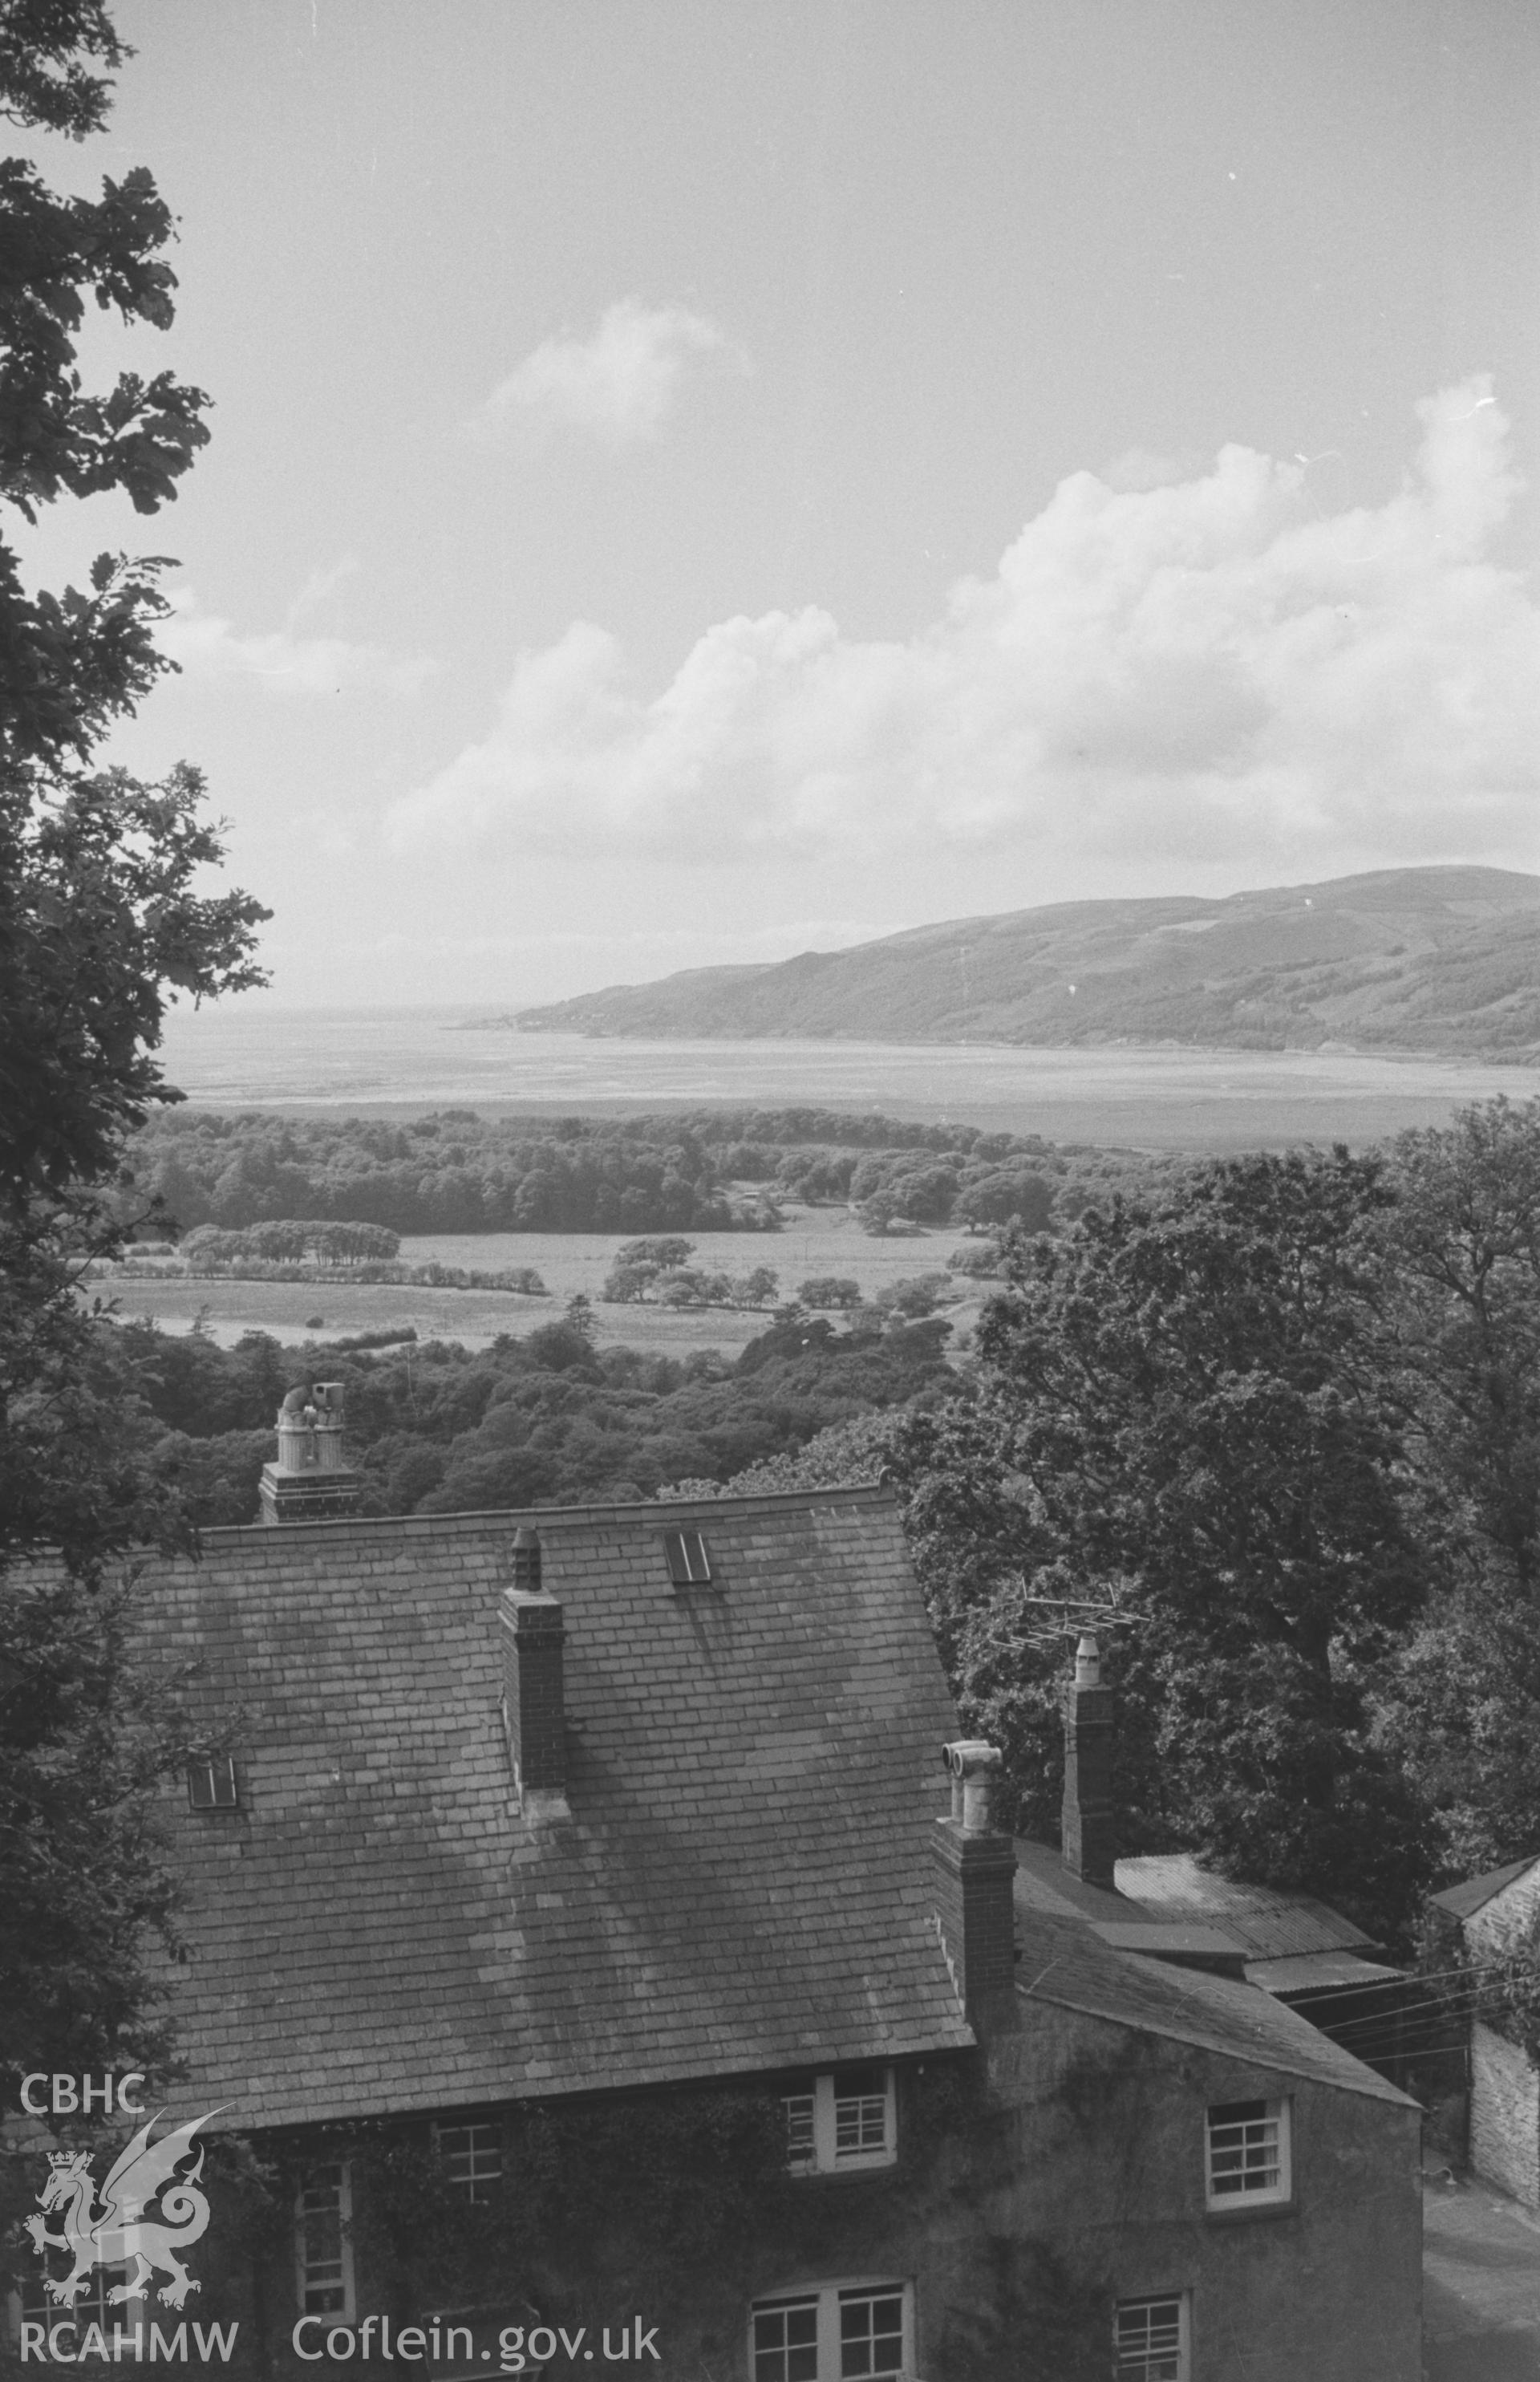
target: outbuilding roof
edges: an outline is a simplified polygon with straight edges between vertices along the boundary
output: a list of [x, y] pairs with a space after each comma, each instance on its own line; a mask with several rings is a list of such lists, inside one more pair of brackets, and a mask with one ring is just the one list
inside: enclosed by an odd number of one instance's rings
[[1264, 1961], [1247, 1961], [1245, 1971], [1247, 1981], [1269, 1992], [1294, 2000], [1323, 1991], [1337, 1996], [1345, 1992], [1390, 1984], [1404, 1985], [1409, 1981], [1405, 1971], [1348, 1952], [1326, 1952]]
[[1055, 2003], [1142, 2032], [1190, 2044], [1277, 2073], [1302, 2077], [1408, 2107], [1415, 2106], [1401, 2093], [1271, 1995], [1251, 1984], [1115, 1948], [1082, 1915], [1018, 1907], [1019, 1991], [1030, 2000]]
[[1067, 1866], [1058, 1848], [1029, 1838], [1015, 1839], [1017, 1867], [1013, 1897], [1018, 1915], [1035, 1910], [1079, 1917], [1090, 1923], [1103, 1941], [1121, 1949], [1143, 1952], [1187, 1965], [1201, 1964], [1240, 1976], [1244, 1963], [1240, 1943], [1223, 1930], [1201, 1923], [1168, 1923], [1160, 1916], [1153, 1917], [1125, 1895], [1083, 1880]]
[[1118, 1887], [1154, 1918], [1174, 1923], [1208, 1924], [1221, 1928], [1242, 1946], [1249, 1961], [1270, 1961], [1302, 1955], [1351, 1949], [1373, 1952], [1381, 1948], [1362, 1929], [1317, 1898], [1222, 1878], [1204, 1869], [1192, 1855], [1177, 1854], [1119, 1860], [1115, 1867]]
[[[196, 1690], [211, 1727], [235, 1715], [240, 1808], [169, 1813], [189, 1886], [189, 1963], [175, 1971], [171, 2011], [196, 2090], [244, 2129], [958, 2049], [972, 2043], [932, 1922], [927, 1836], [947, 1798], [937, 1750], [957, 1725], [888, 1492], [854, 1489], [750, 1498], [210, 1530], [200, 1560], [154, 1566], [142, 1582], [144, 1630], [167, 1662], [197, 1661]], [[519, 1524], [539, 1529], [545, 1590], [564, 1606], [568, 1819], [532, 1828], [518, 1811], [501, 1718], [496, 1612]], [[705, 1533], [711, 1584], [675, 1586], [662, 1535], [684, 1526]]]

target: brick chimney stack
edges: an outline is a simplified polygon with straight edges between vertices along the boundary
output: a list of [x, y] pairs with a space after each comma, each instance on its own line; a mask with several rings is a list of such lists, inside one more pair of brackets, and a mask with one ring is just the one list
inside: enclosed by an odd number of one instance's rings
[[997, 1808], [1003, 1762], [998, 1749], [984, 1741], [960, 1741], [943, 1747], [943, 1762], [951, 1777], [951, 1811], [934, 1823], [935, 1923], [967, 2018], [982, 2039], [1013, 2030], [1019, 2022], [1015, 1988], [1013, 1901], [1016, 1863], [1013, 1841], [998, 1825]]
[[1112, 1803], [1113, 1700], [1111, 1689], [1102, 1684], [1099, 1648], [1095, 1638], [1088, 1634], [1079, 1639], [1073, 1676], [1064, 1689], [1065, 1771], [1061, 1822], [1061, 1849], [1064, 1867], [1087, 1883], [1114, 1889], [1117, 1853]]
[[536, 1824], [570, 1816], [566, 1793], [564, 1668], [565, 1627], [562, 1604], [542, 1588], [540, 1540], [534, 1529], [519, 1528], [512, 1543], [512, 1581], [502, 1596], [499, 1616], [504, 1687], [504, 1707], [515, 1783], [524, 1818]]
[[264, 1466], [260, 1481], [260, 1519], [267, 1526], [347, 1516], [357, 1510], [362, 1482], [361, 1474], [348, 1464], [344, 1449], [343, 1383], [317, 1382], [294, 1388], [286, 1396], [276, 1418], [277, 1457]]

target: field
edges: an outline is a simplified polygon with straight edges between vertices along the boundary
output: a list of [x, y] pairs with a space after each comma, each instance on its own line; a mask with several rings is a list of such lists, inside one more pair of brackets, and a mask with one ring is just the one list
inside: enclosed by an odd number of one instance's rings
[[[581, 1291], [593, 1302], [600, 1345], [621, 1344], [680, 1357], [703, 1347], [735, 1353], [766, 1328], [767, 1315], [750, 1311], [667, 1309], [647, 1305], [604, 1305], [598, 1298], [620, 1237], [602, 1234], [510, 1234], [405, 1236], [399, 1253], [406, 1263], [437, 1261], [479, 1270], [532, 1264], [546, 1283], [548, 1297], [370, 1285], [249, 1283], [211, 1280], [115, 1280], [102, 1287], [124, 1315], [153, 1315], [165, 1331], [185, 1331], [201, 1313], [211, 1337], [228, 1346], [248, 1331], [263, 1330], [288, 1342], [319, 1341], [410, 1323], [421, 1339], [440, 1338], [483, 1347], [501, 1332], [523, 1333], [559, 1317], [568, 1299]], [[762, 1263], [776, 1271], [783, 1299], [811, 1276], [832, 1273], [855, 1279], [868, 1297], [893, 1281], [943, 1270], [947, 1253], [965, 1239], [960, 1227], [945, 1226], [915, 1236], [873, 1239], [841, 1208], [787, 1209], [787, 1226], [779, 1234], [703, 1234], [692, 1236], [697, 1266], [740, 1275]], [[976, 1316], [983, 1293], [971, 1283], [960, 1304], [946, 1310], [959, 1335]], [[324, 1329], [305, 1328], [317, 1314], [324, 1318]]]

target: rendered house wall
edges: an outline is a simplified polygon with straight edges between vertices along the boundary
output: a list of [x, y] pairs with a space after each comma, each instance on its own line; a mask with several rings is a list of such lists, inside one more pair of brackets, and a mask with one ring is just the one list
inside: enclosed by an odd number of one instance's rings
[[[688, 2245], [665, 2265], [653, 2265], [624, 2227], [589, 2221], [533, 2264], [519, 2253], [517, 2195], [506, 2203], [507, 2253], [452, 2291], [411, 2290], [403, 2269], [383, 2252], [368, 2180], [368, 2162], [392, 2143], [419, 2151], [427, 2138], [422, 2120], [359, 2137], [354, 2185], [354, 2332], [362, 2314], [390, 2313], [397, 2327], [422, 2318], [430, 2307], [532, 2297], [553, 2324], [587, 2327], [588, 2345], [599, 2351], [605, 2327], [617, 2342], [622, 2322], [656, 2327], [661, 2363], [643, 2360], [644, 2370], [701, 2382], [746, 2382], [749, 2314], [752, 2301], [801, 2284], [864, 2278], [911, 2281], [927, 2321], [921, 2371], [933, 2382], [1006, 2382], [1020, 2371], [1009, 2339], [991, 2339], [1002, 2277], [986, 2254], [983, 2299], [972, 2301], [972, 2234], [988, 2222], [988, 2204], [1005, 2212], [1011, 2140], [1004, 2112], [983, 2104], [984, 2063], [977, 2054], [927, 2060], [898, 2075], [898, 2157], [893, 2167], [848, 2175], [785, 2177], [745, 2238], [691, 2258]], [[306, 2364], [291, 2341], [298, 2308], [292, 2251], [282, 2229], [229, 2281], [251, 2324], [250, 2374], [291, 2376], [338, 2369]], [[960, 2267], [949, 2204], [959, 2185], [974, 2198], [960, 2232], [965, 2250]], [[314, 2138], [317, 2160], [348, 2155], [347, 2129]], [[691, 2093], [663, 2090], [630, 2106], [687, 2106]], [[1006, 2265], [1033, 2271], [1033, 2253], [999, 2243]], [[775, 2096], [778, 2081], [770, 2078], [739, 2089]], [[312, 2351], [325, 2339], [326, 2326], [312, 2328], [303, 2344]], [[352, 2357], [348, 2371], [376, 2371]], [[558, 2104], [550, 2113], [559, 2131], [564, 2114]], [[290, 2136], [290, 2157], [307, 2146]], [[937, 2363], [929, 2343], [947, 2343]], [[1093, 2335], [1102, 2343], [1099, 2309]]]
[[[1192, 2293], [1193, 2382], [1417, 2382], [1421, 2372], [1420, 2118], [1417, 2110], [1230, 2061], [1196, 2047], [1142, 2035], [1072, 2011], [1037, 2009], [1032, 2026], [992, 2054], [996, 2088], [1014, 2111], [1010, 2229], [1059, 2241], [1081, 2273], [1101, 2282], [1110, 2301], [1183, 2290]], [[1213, 2102], [1282, 2096], [1291, 2101], [1293, 2192], [1289, 2205], [1216, 2216], [1205, 2210], [1205, 2114]]]
[[[1028, 2348], [1053, 2382], [1103, 2382], [1116, 2301], [1179, 2290], [1192, 2293], [1194, 2382], [1417, 2382], [1420, 2370], [1420, 2212], [1417, 2112], [1039, 2004], [1025, 2005], [1023, 2029], [984, 2055], [928, 2061], [898, 2077], [899, 2158], [892, 2169], [797, 2179], [739, 2252], [664, 2278], [628, 2274], [626, 2244], [596, 2239], [575, 2243], [555, 2290], [548, 2273], [537, 2293], [556, 2322], [615, 2325], [629, 2313], [658, 2326], [663, 2372], [702, 2382], [746, 2382], [748, 2308], [753, 2300], [801, 2285], [879, 2276], [913, 2284], [919, 2373], [929, 2382], [1021, 2382]], [[1287, 2094], [1292, 2103], [1295, 2192], [1288, 2208], [1215, 2217], [1204, 2210], [1204, 2120], [1211, 2102]], [[294, 2314], [292, 2269], [282, 2249], [266, 2260], [251, 2304], [266, 2310], [263, 2370], [294, 2376], [307, 2370], [287, 2342]], [[409, 2317], [397, 2276], [365, 2253], [361, 2221], [357, 2307]], [[494, 2281], [509, 2294], [532, 2288], [524, 2264], [513, 2257]]]

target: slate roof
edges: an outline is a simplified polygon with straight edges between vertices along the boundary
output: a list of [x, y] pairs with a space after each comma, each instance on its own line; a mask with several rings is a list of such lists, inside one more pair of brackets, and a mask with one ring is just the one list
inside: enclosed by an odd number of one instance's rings
[[1202, 1966], [1240, 1980], [1247, 1977], [1248, 1970], [1238, 1944], [1222, 1930], [1198, 1925], [1183, 1925], [1160, 1922], [1090, 1922], [1100, 1940], [1122, 1951], [1142, 1953], [1182, 1965]]
[[1063, 1912], [1074, 1910], [1086, 1919], [1113, 1922], [1143, 1920], [1146, 1914], [1124, 1894], [1082, 1880], [1064, 1864], [1059, 1847], [1020, 1837], [1015, 1840], [1017, 1861], [1015, 1897], [1018, 1908], [1031, 1907]]
[[[201, 1562], [161, 1565], [145, 1577], [146, 1631], [170, 1659], [201, 1658], [198, 1691], [210, 1713], [239, 1709], [240, 1811], [167, 1811], [190, 1887], [191, 1963], [175, 1971], [174, 2017], [196, 2092], [248, 2128], [959, 2049], [971, 2043], [932, 1923], [928, 1830], [947, 1799], [937, 1750], [958, 1728], [887, 1492], [858, 1489], [740, 1499], [209, 1530]], [[565, 1606], [569, 1820], [534, 1832], [518, 1813], [501, 1725], [495, 1611], [519, 1523], [540, 1529], [545, 1586]], [[661, 1532], [693, 1524], [705, 1531], [712, 1587], [672, 1588]]]
[[1204, 1870], [1191, 1855], [1166, 1855], [1120, 1860], [1115, 1867], [1119, 1889], [1141, 1905], [1152, 1918], [1172, 1922], [1217, 1926], [1239, 1941], [1250, 1961], [1274, 1960], [1311, 1953], [1352, 1949], [1372, 1952], [1382, 1948], [1354, 1924], [1316, 1898], [1225, 1879]]
[[1533, 1868], [1540, 1856], [1529, 1855], [1435, 1894], [1430, 1898], [1434, 1905], [1460, 1921], [1470, 1917], [1508, 1886]]
[[1034, 1909], [1018, 1914], [1019, 1990], [1027, 1999], [1053, 2003], [1148, 2033], [1183, 2042], [1266, 2069], [1295, 2076], [1412, 2108], [1415, 2104], [1300, 2016], [1256, 1986], [1116, 1949], [1082, 1916]]

